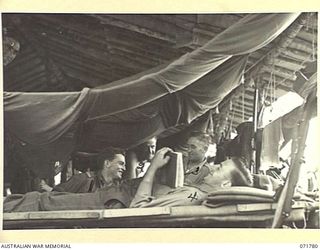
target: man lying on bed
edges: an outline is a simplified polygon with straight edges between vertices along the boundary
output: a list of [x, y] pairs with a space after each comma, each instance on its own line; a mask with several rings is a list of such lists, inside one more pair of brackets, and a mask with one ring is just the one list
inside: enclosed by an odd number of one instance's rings
[[24, 195], [12, 195], [6, 198], [4, 202], [4, 212], [46, 211], [63, 210], [74, 210], [95, 209], [133, 207], [173, 206], [196, 205], [200, 204], [205, 199], [207, 194], [219, 187], [234, 185], [251, 185], [251, 178], [243, 163], [240, 159], [234, 158], [226, 161], [219, 165], [215, 166], [209, 174], [204, 179], [202, 183], [175, 189], [172, 189], [166, 186], [153, 183], [155, 172], [160, 168], [167, 164], [169, 160], [167, 153], [172, 150], [168, 148], [162, 148], [156, 154], [146, 174], [140, 183], [141, 184], [124, 182], [117, 186], [105, 187], [93, 193], [76, 194], [60, 192], [47, 192], [43, 193], [35, 192], [31, 192]]
[[245, 162], [240, 158], [232, 158], [212, 167], [210, 173], [204, 177], [201, 183], [184, 185], [184, 187], [172, 189], [167, 186], [154, 183], [155, 174], [158, 169], [162, 167], [165, 163], [169, 161], [169, 157], [167, 153], [172, 150], [168, 148], [163, 148], [157, 152], [156, 156], [153, 160], [151, 165], [144, 177], [137, 190], [136, 194], [129, 207], [137, 207], [174, 206], [178, 206], [199, 205], [204, 201], [208, 194], [218, 188], [233, 186], [252, 186], [252, 178], [245, 166]]

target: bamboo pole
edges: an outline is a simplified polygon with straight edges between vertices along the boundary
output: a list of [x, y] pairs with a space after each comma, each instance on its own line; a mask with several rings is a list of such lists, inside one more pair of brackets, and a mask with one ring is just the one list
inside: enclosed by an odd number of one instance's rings
[[315, 97], [316, 93], [312, 93], [308, 101], [300, 111], [301, 120], [296, 128], [296, 138], [294, 138], [292, 146], [292, 152], [290, 168], [289, 172], [287, 176], [285, 184], [279, 196], [277, 210], [276, 208], [274, 219], [272, 224], [272, 228], [279, 228], [282, 224], [285, 218], [289, 216], [292, 209], [292, 198], [294, 194], [295, 188], [298, 182], [302, 159], [306, 145], [305, 144], [308, 132], [309, 124], [310, 119], [312, 114], [311, 109], [312, 102]]
[[252, 159], [253, 161], [252, 172], [256, 174], [258, 171], [258, 163], [259, 161], [257, 151], [257, 135], [258, 119], [259, 101], [259, 90], [258, 85], [259, 84], [255, 83], [254, 101], [253, 116], [253, 129], [252, 148]]

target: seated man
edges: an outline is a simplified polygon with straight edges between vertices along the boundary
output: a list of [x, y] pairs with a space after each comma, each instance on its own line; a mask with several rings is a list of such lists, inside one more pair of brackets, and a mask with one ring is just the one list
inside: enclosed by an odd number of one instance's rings
[[131, 179], [143, 177], [147, 170], [150, 165], [151, 160], [154, 156], [156, 151], [156, 145], [157, 141], [156, 137], [153, 137], [148, 140], [135, 148], [128, 151], [126, 156], [127, 162], [127, 179]]
[[206, 133], [198, 131], [194, 131], [190, 133], [190, 134], [185, 144], [181, 144], [177, 146], [177, 151], [183, 152], [184, 158], [184, 169], [185, 173], [184, 178], [184, 184], [187, 185], [199, 184], [203, 182], [204, 178], [212, 171], [213, 166], [207, 161], [206, 154], [208, 150], [211, 140], [211, 136]]
[[[36, 191], [23, 194], [18, 194], [10, 195], [4, 200], [3, 211], [8, 212], [46, 211], [63, 210], [78, 210], [112, 208], [128, 207], [137, 188], [136, 186], [139, 182], [134, 181], [128, 182], [121, 182], [122, 175], [125, 170], [125, 158], [122, 150], [114, 148], [109, 148], [98, 155], [98, 166], [100, 166], [99, 170], [96, 175], [90, 177], [84, 173], [70, 179], [63, 187], [63, 190], [60, 186], [59, 192], [47, 192], [41, 193]], [[67, 189], [70, 192], [62, 192]], [[79, 192], [76, 194], [71, 192]]]
[[126, 168], [124, 156], [125, 154], [123, 150], [118, 148], [108, 147], [98, 154], [96, 168], [91, 171], [90, 170], [83, 173], [74, 175], [66, 182], [60, 184], [52, 188], [52, 191], [65, 192], [78, 193], [82, 193], [95, 192], [97, 189], [102, 188], [107, 186], [118, 185]]
[[185, 185], [194, 184], [200, 184], [207, 175], [211, 172], [212, 168], [208, 163], [205, 155], [208, 149], [211, 139], [209, 135], [205, 133], [201, 132], [192, 132], [189, 137], [186, 144], [187, 148], [187, 156], [186, 154], [187, 159], [185, 162]]

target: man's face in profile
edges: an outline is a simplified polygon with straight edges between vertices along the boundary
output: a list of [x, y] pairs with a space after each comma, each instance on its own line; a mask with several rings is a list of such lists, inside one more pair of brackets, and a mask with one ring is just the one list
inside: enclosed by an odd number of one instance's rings
[[207, 149], [208, 148], [206, 144], [195, 137], [190, 137], [187, 142], [188, 154], [188, 160], [191, 162], [199, 162], [204, 160]]
[[113, 178], [114, 179], [121, 179], [124, 171], [126, 170], [125, 161], [125, 156], [121, 154], [116, 154], [113, 160], [110, 161], [108, 160], [105, 161], [105, 166], [107, 170], [107, 175]]
[[234, 162], [230, 160], [226, 160], [220, 164], [215, 165], [213, 170], [210, 173], [210, 174], [205, 177], [204, 180], [203, 184], [201, 185], [201, 189], [208, 192], [212, 191], [216, 188], [218, 187], [222, 187], [231, 186], [232, 184], [231, 179], [232, 181], [232, 172], [234, 171], [238, 171], [237, 167]]

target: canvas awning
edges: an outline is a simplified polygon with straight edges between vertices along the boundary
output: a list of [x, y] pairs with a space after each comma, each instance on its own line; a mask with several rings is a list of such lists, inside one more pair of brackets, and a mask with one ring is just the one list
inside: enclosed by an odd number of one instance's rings
[[20, 152], [23, 159], [31, 169], [35, 169], [40, 175], [44, 174], [51, 163], [65, 158], [76, 149], [86, 149], [97, 150], [110, 145], [127, 148], [140, 143], [147, 138], [161, 133], [169, 128], [183, 124], [189, 124], [207, 111], [213, 108], [231, 91], [239, 85], [245, 67], [248, 54], [268, 44], [286, 29], [300, 15], [296, 13], [282, 13], [280, 14], [249, 14], [217, 36], [202, 47], [182, 57], [156, 72], [140, 77], [109, 84], [93, 89], [84, 89], [80, 92], [50, 93], [30, 93], [4, 92], [4, 103], [5, 130], [18, 142], [16, 149]]

